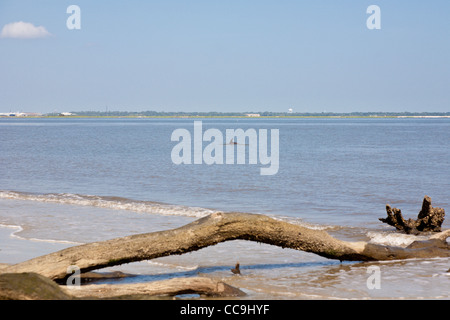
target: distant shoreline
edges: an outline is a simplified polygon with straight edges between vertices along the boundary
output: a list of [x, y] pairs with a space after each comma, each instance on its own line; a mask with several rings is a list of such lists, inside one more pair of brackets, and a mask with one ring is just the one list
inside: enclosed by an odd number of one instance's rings
[[81, 111], [79, 112], [68, 112], [43, 114], [22, 112], [10, 113], [0, 113], [0, 118], [92, 118], [244, 118], [248, 119], [291, 118], [378, 118], [423, 118], [427, 119], [444, 118], [450, 118], [450, 112], [382, 112], [363, 112], [341, 113], [326, 112], [318, 113], [291, 113], [269, 112], [230, 112], [226, 113], [216, 112], [167, 112], [145, 111], [139, 112], [117, 111], [104, 112], [96, 111]]
[[10, 117], [0, 116], [0, 119], [209, 119], [219, 118], [228, 119], [232, 118], [241, 119], [251, 119], [256, 121], [266, 119], [450, 119], [450, 116], [268, 116], [253, 118], [242, 116], [39, 116], [17, 117]]
[[450, 112], [355, 112], [288, 112], [271, 112], [267, 111], [251, 112], [180, 112], [172, 111], [170, 112], [158, 111], [73, 111], [69, 112], [37, 113], [35, 112], [18, 112], [0, 113], [0, 118], [182, 118], [244, 118], [249, 119], [292, 118], [292, 119], [299, 118], [369, 118], [367, 119], [376, 118], [412, 118], [416, 119], [421, 118], [427, 119], [444, 118], [450, 118]]

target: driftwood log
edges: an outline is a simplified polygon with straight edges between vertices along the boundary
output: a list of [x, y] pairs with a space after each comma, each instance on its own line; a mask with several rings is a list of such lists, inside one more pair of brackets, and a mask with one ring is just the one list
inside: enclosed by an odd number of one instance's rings
[[356, 242], [342, 241], [331, 236], [323, 230], [315, 230], [275, 219], [263, 215], [232, 212], [228, 213], [215, 213], [179, 228], [163, 231], [129, 236], [100, 242], [96, 242], [68, 248], [60, 251], [39, 257], [2, 269], [2, 272], [14, 273], [29, 272], [34, 272], [54, 280], [63, 280], [68, 277], [67, 270], [69, 266], [75, 265], [83, 272], [122, 264], [172, 255], [178, 255], [197, 250], [226, 241], [239, 239], [253, 241], [314, 253], [327, 258], [351, 261], [367, 261], [439, 257], [450, 257], [450, 246], [446, 240], [450, 235], [450, 230], [436, 233], [427, 240], [416, 241], [406, 247], [387, 246], [363, 241]]
[[150, 296], [175, 296], [183, 294], [197, 294], [210, 297], [232, 297], [245, 296], [244, 292], [223, 282], [205, 277], [182, 277], [150, 282], [126, 284], [117, 284], [113, 285], [105, 284], [98, 284], [84, 285], [77, 287], [73, 287], [61, 286], [61, 289], [68, 295], [78, 298], [89, 298], [94, 297], [102, 299], [108, 298], [135, 299], [139, 299]]
[[434, 209], [431, 204], [431, 199], [429, 196], [425, 196], [423, 202], [421, 211], [420, 211], [416, 220], [411, 219], [405, 220], [402, 215], [401, 210], [397, 208], [392, 208], [388, 203], [386, 206], [387, 218], [380, 218], [379, 220], [390, 225], [395, 227], [398, 231], [403, 231], [408, 234], [414, 234], [416, 235], [422, 232], [440, 232], [445, 215], [445, 209], [436, 207]]
[[6, 273], [4, 274], [0, 274], [0, 300], [70, 300], [71, 296], [64, 292], [64, 290], [53, 281], [41, 275], [34, 273]]
[[177, 278], [144, 283], [107, 285], [106, 284], [98, 285], [93, 285], [71, 286], [59, 285], [46, 277], [35, 273], [6, 273], [0, 275], [0, 300], [63, 300], [86, 299], [106, 299], [137, 300], [148, 299], [153, 297], [170, 296], [176, 296], [182, 294], [197, 294], [210, 297], [218, 297], [243, 296], [246, 294], [238, 289], [219, 281], [204, 277]]

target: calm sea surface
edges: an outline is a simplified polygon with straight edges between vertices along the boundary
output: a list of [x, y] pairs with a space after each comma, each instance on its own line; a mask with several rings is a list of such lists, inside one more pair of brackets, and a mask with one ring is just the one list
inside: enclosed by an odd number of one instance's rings
[[[338, 238], [355, 241], [362, 240], [386, 244], [407, 245], [414, 237], [399, 234], [377, 219], [385, 216], [385, 204], [400, 208], [406, 217], [416, 218], [424, 196], [429, 195], [435, 205], [450, 211], [450, 119], [202, 119], [203, 131], [214, 127], [225, 135], [226, 129], [279, 129], [279, 169], [277, 174], [269, 176], [260, 175], [261, 164], [208, 164], [175, 165], [171, 158], [172, 149], [178, 143], [170, 141], [173, 130], [184, 128], [194, 134], [194, 119], [0, 119], [0, 240], [0, 263], [14, 263], [68, 246], [133, 234], [174, 228], [216, 211], [237, 211], [265, 214], [314, 228], [324, 229]], [[157, 279], [201, 274], [217, 278], [243, 289], [248, 294], [247, 298], [280, 299], [450, 298], [450, 259], [411, 260], [380, 263], [340, 263], [302, 252], [243, 241], [232, 241], [181, 256], [163, 258], [117, 267], [113, 270], [129, 271], [142, 275], [127, 281], [149, 281]], [[372, 290], [367, 288], [368, 268], [371, 264], [381, 268], [381, 289]], [[239, 260], [243, 276], [234, 276], [229, 270]], [[446, 218], [444, 228], [450, 228], [450, 219]]]

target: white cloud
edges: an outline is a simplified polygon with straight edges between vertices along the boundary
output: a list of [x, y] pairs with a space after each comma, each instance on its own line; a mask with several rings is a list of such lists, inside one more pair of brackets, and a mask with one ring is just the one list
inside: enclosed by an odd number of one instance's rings
[[3, 38], [16, 38], [23, 39], [42, 38], [47, 37], [51, 35], [45, 28], [46, 27], [40, 26], [36, 27], [31, 23], [21, 21], [19, 22], [15, 22], [7, 24], [2, 29], [0, 37]]

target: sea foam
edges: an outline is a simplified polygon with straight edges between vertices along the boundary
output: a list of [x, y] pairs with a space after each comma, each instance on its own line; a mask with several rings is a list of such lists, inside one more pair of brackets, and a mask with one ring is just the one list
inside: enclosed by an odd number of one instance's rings
[[34, 201], [82, 206], [88, 206], [118, 210], [127, 210], [142, 213], [165, 215], [173, 215], [199, 218], [219, 211], [197, 207], [193, 207], [178, 205], [166, 204], [157, 202], [136, 200], [125, 198], [108, 196], [86, 195], [67, 193], [55, 193], [41, 194], [12, 191], [0, 191], [0, 199], [24, 200], [29, 201]]
[[413, 242], [419, 240], [426, 240], [430, 237], [424, 236], [420, 236], [389, 232], [379, 232], [371, 231], [366, 234], [370, 239], [371, 244], [372, 243], [385, 245], [394, 246], [405, 247], [409, 245]]

